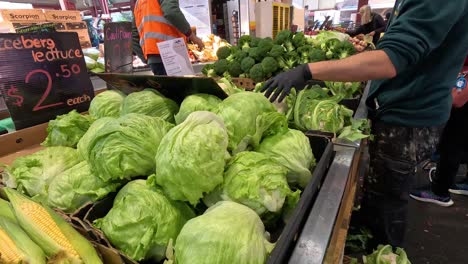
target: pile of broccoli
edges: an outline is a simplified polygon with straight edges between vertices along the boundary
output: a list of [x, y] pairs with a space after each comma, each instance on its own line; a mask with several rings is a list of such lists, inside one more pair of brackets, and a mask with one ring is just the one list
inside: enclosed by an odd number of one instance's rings
[[265, 38], [261, 39], [247, 35], [240, 37], [237, 46], [219, 48], [217, 52], [218, 61], [213, 64], [208, 65], [203, 69], [202, 73], [208, 77], [225, 76], [250, 78], [257, 82], [261, 82], [279, 73], [293, 68], [301, 64], [320, 61], [345, 58], [352, 55], [356, 52], [354, 46], [348, 41], [341, 41], [337, 39], [328, 39], [326, 42], [318, 43], [311, 38], [308, 38], [301, 32], [294, 34], [288, 30], [282, 30], [276, 35], [275, 39], [269, 38]]

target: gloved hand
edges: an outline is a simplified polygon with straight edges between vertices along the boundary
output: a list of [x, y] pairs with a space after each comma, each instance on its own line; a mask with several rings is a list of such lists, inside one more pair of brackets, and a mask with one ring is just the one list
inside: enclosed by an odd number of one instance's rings
[[267, 81], [261, 91], [262, 92], [266, 91], [265, 96], [270, 99], [271, 102], [273, 102], [279, 97], [278, 102], [282, 102], [285, 97], [289, 94], [292, 88], [294, 88], [298, 91], [304, 89], [307, 81], [312, 79], [312, 74], [309, 69], [308, 64], [304, 64], [285, 72], [279, 74]]

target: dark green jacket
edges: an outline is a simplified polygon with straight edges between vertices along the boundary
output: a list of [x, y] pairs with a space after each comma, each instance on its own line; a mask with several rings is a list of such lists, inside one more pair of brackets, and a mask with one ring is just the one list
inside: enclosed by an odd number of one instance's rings
[[452, 0], [448, 1], [436, 0], [397, 0], [394, 12], [389, 22], [388, 29], [380, 41], [377, 48], [386, 52], [397, 70], [397, 77], [390, 79], [373, 81], [367, 101], [371, 116], [378, 120], [401, 126], [418, 127], [436, 126], [444, 124], [448, 119], [452, 102], [451, 89], [454, 85], [459, 71], [462, 67], [464, 59], [468, 53], [468, 0]]

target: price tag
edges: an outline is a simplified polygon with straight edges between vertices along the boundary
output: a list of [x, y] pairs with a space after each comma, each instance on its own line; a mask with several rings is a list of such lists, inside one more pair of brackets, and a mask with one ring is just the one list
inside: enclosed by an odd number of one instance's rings
[[168, 76], [175, 76], [194, 75], [194, 71], [188, 55], [188, 50], [186, 45], [184, 39], [180, 38], [175, 39], [157, 43], [160, 53], [166, 72]]
[[86, 66], [77, 33], [34, 33], [12, 34], [0, 34], [0, 93], [4, 98], [9, 111], [17, 130], [49, 121], [58, 115], [67, 113], [74, 109], [80, 112], [87, 111], [94, 94], [93, 86], [86, 70]]
[[131, 22], [110, 22], [105, 24], [104, 29], [105, 36], [104, 37], [104, 52], [106, 72], [119, 73], [131, 73], [133, 70], [132, 40], [132, 26]]

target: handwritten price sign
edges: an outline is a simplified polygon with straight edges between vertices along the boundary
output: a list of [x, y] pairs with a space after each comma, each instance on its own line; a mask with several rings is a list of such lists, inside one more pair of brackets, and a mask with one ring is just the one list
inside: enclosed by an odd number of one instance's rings
[[104, 32], [105, 36], [104, 41], [104, 49], [106, 65], [106, 72], [121, 73], [131, 73], [133, 70], [132, 40], [132, 27], [131, 22], [111, 22], [104, 25]]
[[18, 34], [0, 34], [0, 93], [4, 98], [17, 130], [49, 121], [58, 115], [67, 113], [74, 109], [82, 112], [87, 110], [94, 95], [92, 84], [87, 73], [83, 54], [76, 33], [48, 33], [36, 34], [32, 33]]

